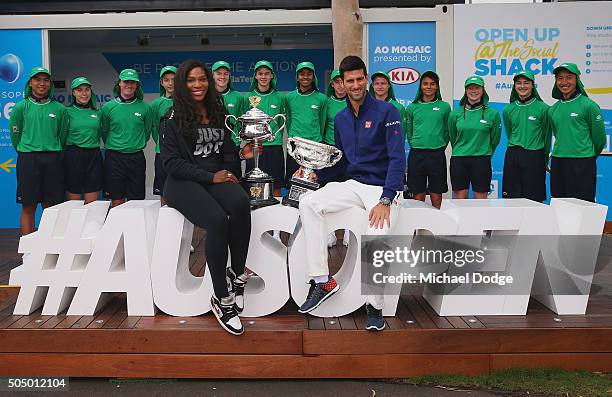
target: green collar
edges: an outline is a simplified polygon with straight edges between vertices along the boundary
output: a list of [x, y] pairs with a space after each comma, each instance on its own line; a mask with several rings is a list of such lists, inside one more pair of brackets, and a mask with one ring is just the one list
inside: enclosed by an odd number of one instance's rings
[[262, 96], [267, 96], [274, 93], [275, 92], [277, 91], [274, 89], [269, 92], [265, 93], [261, 93], [257, 90], [254, 90], [255, 95], [261, 96], [264, 97]]
[[572, 98], [567, 100], [561, 99], [559, 101], [564, 103], [568, 103], [573, 101], [582, 96], [582, 94], [580, 91], [577, 95]]
[[120, 104], [131, 104], [137, 101], [139, 98], [135, 96], [134, 98], [128, 101], [122, 101], [120, 98], [116, 97], [115, 96], [115, 101]]
[[299, 89], [296, 89], [297, 94], [301, 96], [309, 96], [319, 91], [313, 90], [312, 90], [306, 94], [302, 93], [301, 93]]
[[426, 102], [421, 99], [418, 100], [418, 103], [427, 104], [432, 104], [437, 102], [441, 99], [436, 98], [432, 101]]
[[33, 103], [37, 105], [45, 105], [51, 102], [52, 100], [51, 98], [47, 98], [47, 100], [45, 101], [39, 102], [41, 101], [37, 101], [31, 97], [28, 97], [28, 98], [32, 104]]
[[515, 102], [517, 105], [518, 106], [526, 106], [530, 105], [536, 101], [536, 100], [538, 100], [535, 96], [527, 102], [524, 102], [524, 103], [517, 99]]

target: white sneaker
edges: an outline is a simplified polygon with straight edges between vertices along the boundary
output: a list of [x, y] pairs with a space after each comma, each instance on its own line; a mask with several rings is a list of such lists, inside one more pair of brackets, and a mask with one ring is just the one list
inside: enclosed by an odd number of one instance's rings
[[245, 332], [235, 308], [235, 301], [232, 295], [229, 296], [220, 300], [213, 295], [210, 302], [210, 306], [220, 325], [228, 332], [234, 335], [240, 335]]
[[350, 233], [349, 229], [344, 229], [343, 240], [343, 245], [346, 247], [350, 246], [349, 245]]
[[337, 239], [335, 233], [336, 232], [329, 233], [327, 245], [329, 249], [330, 248], [331, 248], [337, 244]]

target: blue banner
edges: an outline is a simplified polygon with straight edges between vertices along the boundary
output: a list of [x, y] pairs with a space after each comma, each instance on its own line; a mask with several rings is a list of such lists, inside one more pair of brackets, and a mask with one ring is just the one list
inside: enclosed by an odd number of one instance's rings
[[435, 22], [400, 22], [398, 23], [369, 23], [368, 28], [368, 70], [370, 75], [378, 71], [387, 72], [390, 76], [395, 96], [402, 105], [406, 106], [413, 100], [418, 88], [418, 80], [421, 74], [428, 70], [436, 70], [436, 47]]
[[102, 53], [105, 57], [118, 72], [125, 68], [133, 68], [138, 71], [145, 94], [159, 91], [159, 72], [165, 65], [173, 65], [177, 66], [183, 61], [189, 59], [198, 59], [210, 67], [218, 60], [224, 60], [230, 63], [232, 70], [232, 82], [234, 89], [243, 92], [248, 92], [254, 73], [253, 67], [258, 60], [267, 60], [272, 63], [278, 82], [277, 88], [281, 91], [293, 91], [296, 87], [296, 65], [303, 61], [310, 61], [315, 65], [320, 91], [325, 92], [326, 87], [324, 86], [333, 67], [333, 49], [328, 48], [324, 49], [300, 49], [278, 50], [211, 51], [191, 52], [150, 52], [128, 53]]
[[0, 201], [0, 228], [14, 228], [19, 227], [19, 216], [21, 207], [15, 202], [16, 192], [16, 153], [11, 144], [9, 126], [10, 111], [15, 104], [23, 99], [25, 85], [29, 79], [29, 72], [31, 68], [42, 65], [42, 30], [0, 30], [0, 184], [1, 188]]

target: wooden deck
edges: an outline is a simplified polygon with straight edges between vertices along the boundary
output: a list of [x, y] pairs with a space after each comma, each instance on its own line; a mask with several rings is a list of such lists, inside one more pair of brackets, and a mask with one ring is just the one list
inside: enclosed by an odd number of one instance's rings
[[[417, 293], [401, 296], [396, 317], [386, 318], [387, 330], [374, 334], [363, 330], [366, 319], [364, 310], [338, 318], [318, 318], [298, 314], [295, 303], [289, 303], [276, 314], [261, 318], [243, 320], [246, 330], [243, 336], [235, 337], [224, 332], [211, 314], [198, 317], [173, 317], [163, 314], [152, 317], [127, 316], [124, 294], [117, 294], [96, 316], [41, 316], [40, 312], [27, 316], [13, 316], [12, 312], [18, 292], [17, 288], [0, 288], [0, 376], [21, 376], [25, 375], [89, 377], [232, 378], [393, 378], [436, 373], [478, 374], [510, 366], [578, 368], [610, 372], [612, 367], [612, 238], [607, 237], [602, 246], [587, 314], [583, 316], [558, 316], [532, 299], [527, 316], [485, 316], [439, 317]], [[18, 238], [16, 230], [0, 230], [0, 285], [7, 284], [10, 269], [21, 263], [16, 251]], [[192, 259], [192, 272], [197, 275], [203, 273], [204, 257], [198, 248]], [[342, 245], [330, 251], [332, 263], [338, 263], [344, 252]], [[204, 237], [202, 231], [196, 231], [195, 240], [200, 246]]]

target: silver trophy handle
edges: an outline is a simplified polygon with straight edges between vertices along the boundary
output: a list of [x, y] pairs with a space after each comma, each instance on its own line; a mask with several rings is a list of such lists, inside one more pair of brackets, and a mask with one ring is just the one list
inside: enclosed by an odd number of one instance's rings
[[335, 165], [338, 161], [340, 161], [343, 155], [342, 151], [336, 148], [335, 147], [334, 153], [329, 157], [331, 157], [330, 161], [331, 161], [330, 167]]
[[229, 114], [225, 117], [225, 119], [224, 123], [227, 129], [231, 131], [232, 135], [233, 136], [239, 140], [240, 140], [239, 136], [240, 135], [235, 133], [234, 128], [229, 126], [228, 124], [228, 120], [232, 118], [235, 120], [235, 123], [240, 123], [240, 122], [236, 116]]
[[295, 158], [294, 154], [294, 150], [295, 144], [293, 138], [289, 138], [287, 143], [287, 154]]
[[285, 128], [286, 122], [286, 118], [284, 114], [280, 113], [279, 113], [272, 118], [272, 121], [276, 121], [277, 118], [280, 117], [283, 119], [283, 123], [282, 126], [277, 129], [271, 136], [271, 137], [270, 141], [274, 141], [276, 138], [279, 132], [284, 128]]

